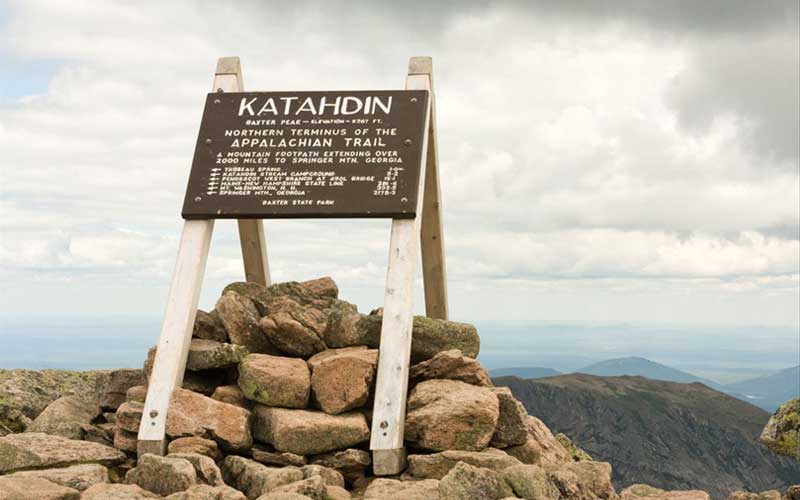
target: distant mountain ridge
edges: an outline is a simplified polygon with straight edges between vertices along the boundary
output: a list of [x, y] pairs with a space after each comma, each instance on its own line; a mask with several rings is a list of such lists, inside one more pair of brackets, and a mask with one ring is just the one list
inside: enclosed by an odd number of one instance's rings
[[709, 387], [719, 390], [724, 387], [717, 382], [707, 379], [640, 357], [626, 357], [607, 360], [593, 364], [576, 371], [582, 373], [599, 376], [641, 376], [649, 379], [685, 383], [699, 382]]
[[535, 366], [521, 366], [519, 367], [513, 367], [494, 369], [489, 371], [491, 377], [514, 376], [525, 379], [534, 379], [560, 375], [563, 373], [550, 368]]
[[726, 392], [731, 391], [742, 395], [748, 401], [771, 412], [775, 411], [780, 405], [789, 400], [800, 396], [800, 365], [782, 370], [775, 373], [726, 385]]
[[596, 459], [610, 462], [614, 467], [617, 489], [640, 482], [667, 489], [701, 489], [709, 492], [714, 499], [723, 499], [734, 490], [762, 491], [800, 482], [800, 464], [775, 454], [758, 442], [757, 437], [770, 416], [764, 410], [698, 383], [675, 383], [630, 376], [610, 377], [581, 374], [570, 374], [528, 381], [514, 377], [493, 378], [496, 385], [509, 387], [531, 414], [539, 417], [555, 432], [564, 432]]

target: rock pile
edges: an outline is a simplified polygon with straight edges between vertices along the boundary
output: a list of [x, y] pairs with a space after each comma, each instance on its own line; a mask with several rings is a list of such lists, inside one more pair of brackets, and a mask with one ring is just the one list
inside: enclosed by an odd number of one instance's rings
[[[143, 370], [121, 370], [103, 374], [100, 392], [62, 396], [31, 415], [0, 437], [0, 500], [130, 499], [209, 500], [361, 500], [617, 499], [610, 464], [595, 461], [563, 435], [555, 437], [538, 418], [531, 416], [507, 388], [494, 387], [485, 369], [475, 360], [479, 350], [478, 333], [472, 325], [418, 317], [414, 319], [405, 443], [409, 453], [407, 470], [395, 477], [374, 477], [369, 449], [370, 420], [381, 332], [381, 310], [362, 315], [353, 305], [339, 299], [336, 284], [329, 277], [301, 283], [293, 282], [264, 287], [251, 283], [235, 283], [226, 287], [212, 312], [198, 311], [182, 389], [175, 390], [167, 418], [168, 456], [136, 455], [136, 439], [155, 351], [151, 348]], [[638, 484], [621, 492], [622, 499], [707, 499], [709, 495], [696, 491], [668, 492]]]

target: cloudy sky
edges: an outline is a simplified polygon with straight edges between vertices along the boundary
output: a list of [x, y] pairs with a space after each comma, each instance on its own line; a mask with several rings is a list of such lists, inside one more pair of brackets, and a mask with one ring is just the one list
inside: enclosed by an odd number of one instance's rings
[[[241, 56], [246, 90], [402, 89], [409, 55], [434, 56], [447, 259], [452, 315], [457, 319], [797, 326], [800, 322], [799, 3], [752, 1], [366, 2], [101, 2], [24, 0], [0, 3], [0, 255], [0, 316], [7, 318], [35, 315], [161, 315], [174, 262], [183, 196], [204, 101], [218, 56]], [[381, 304], [388, 245], [389, 221], [266, 221], [273, 280], [299, 280], [331, 274], [344, 295], [365, 310]], [[210, 307], [224, 283], [242, 278], [235, 222], [217, 222], [202, 303]]]

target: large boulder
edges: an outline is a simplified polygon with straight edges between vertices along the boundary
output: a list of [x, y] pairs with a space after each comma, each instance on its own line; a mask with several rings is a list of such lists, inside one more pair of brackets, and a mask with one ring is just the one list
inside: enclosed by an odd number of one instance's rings
[[244, 359], [239, 366], [239, 375], [238, 384], [246, 398], [270, 406], [276, 406], [290, 408], [305, 408], [309, 401], [311, 382], [310, 372], [306, 362], [301, 359], [267, 355], [263, 354], [251, 354]]
[[96, 484], [109, 482], [109, 475], [107, 467], [97, 464], [82, 464], [72, 466], [56, 468], [16, 472], [2, 477], [25, 478], [38, 478], [47, 480], [53, 483], [79, 491], [83, 491]]
[[27, 432], [37, 432], [62, 436], [68, 439], [82, 439], [86, 433], [84, 427], [89, 425], [94, 419], [100, 415], [100, 407], [94, 402], [75, 395], [60, 397], [46, 407], [28, 427]]
[[166, 424], [166, 433], [171, 438], [194, 436], [209, 436], [217, 442], [223, 450], [235, 452], [247, 450], [252, 446], [251, 421], [251, 413], [246, 409], [233, 405], [217, 401], [209, 397], [190, 391], [182, 389], [176, 389], [173, 394]]
[[224, 326], [216, 310], [208, 312], [197, 310], [192, 337], [200, 339], [211, 340], [224, 343], [228, 342], [229, 338]]
[[91, 487], [83, 493], [80, 500], [143, 500], [160, 499], [161, 497], [136, 485], [130, 484], [99, 484]]
[[408, 456], [408, 473], [415, 478], [426, 479], [442, 479], [458, 462], [464, 462], [471, 465], [498, 471], [517, 465], [521, 465], [520, 461], [499, 449], [489, 448], [481, 452], [471, 451], [447, 450], [442, 452], [430, 454], [413, 454]]
[[777, 453], [791, 457], [800, 462], [800, 398], [796, 398], [785, 403], [780, 407], [770, 419], [762, 432], [760, 439], [764, 444]]
[[[413, 321], [411, 355], [411, 363], [418, 363], [432, 358], [438, 353], [450, 350], [457, 349], [465, 356], [476, 359], [480, 348], [480, 341], [476, 328], [468, 324], [430, 318], [422, 316], [415, 316]], [[363, 315], [355, 325], [356, 332], [354, 336], [358, 338], [356, 345], [363, 344], [375, 348], [379, 348], [381, 333], [382, 315]]]
[[363, 406], [369, 398], [372, 385], [374, 381], [378, 359], [378, 350], [364, 347], [351, 347], [347, 348], [326, 350], [310, 358], [308, 364], [312, 371], [311, 384], [315, 400], [323, 411], [330, 414], [339, 414]]
[[[710, 496], [705, 492], [697, 490], [685, 491], [667, 491], [647, 485], [641, 484], [635, 484], [624, 489], [620, 494], [620, 500], [710, 500]], [[734, 497], [735, 493], [728, 497], [728, 500], [780, 500], [780, 494], [776, 492], [778, 497], [774, 499], [748, 498], [738, 498]], [[754, 494], [746, 494], [751, 495], [759, 496]]]
[[615, 499], [617, 496], [611, 481], [612, 468], [610, 464], [603, 462], [585, 461], [581, 462], [572, 462], [562, 465], [558, 468], [549, 472], [549, 479], [560, 491], [562, 500], [594, 500], [598, 499], [609, 500]]
[[232, 343], [244, 346], [251, 353], [277, 353], [272, 345], [262, 331], [258, 324], [260, 317], [259, 312], [251, 299], [232, 291], [226, 291], [216, 304], [216, 310], [222, 323], [223, 323]]
[[408, 408], [405, 426], [405, 440], [420, 448], [435, 451], [454, 450], [479, 451], [487, 447], [495, 430], [499, 415], [499, 404], [497, 396], [489, 389], [451, 380], [429, 380], [419, 384], [412, 390], [407, 403]]
[[540, 419], [529, 415], [527, 419], [528, 439], [521, 445], [506, 448], [504, 451], [518, 459], [525, 464], [534, 464], [539, 465], [545, 468], [557, 467], [563, 464], [572, 462], [572, 458], [566, 449], [558, 442], [549, 429]]
[[125, 477], [125, 482], [129, 484], [135, 484], [144, 489], [160, 495], [167, 495], [184, 490], [197, 483], [197, 478], [195, 468], [189, 461], [180, 458], [164, 457], [151, 454], [145, 454], [139, 458], [136, 468], [129, 470]]
[[514, 496], [511, 487], [502, 480], [494, 470], [476, 467], [459, 461], [440, 482], [438, 490], [440, 500], [472, 500], [476, 499], [489, 500], [498, 500]]
[[508, 387], [499, 387], [490, 389], [498, 398], [500, 412], [496, 428], [491, 440], [491, 445], [500, 448], [524, 444], [528, 436], [528, 431], [527, 420], [528, 414], [523, 404], [516, 399]]
[[280, 296], [268, 302], [267, 309], [268, 313], [260, 320], [259, 325], [271, 343], [281, 351], [292, 355], [307, 358], [327, 348], [322, 338], [327, 321], [325, 312], [312, 306], [301, 305], [288, 296]]
[[232, 455], [225, 458], [222, 468], [223, 476], [225, 483], [245, 493], [246, 497], [252, 500], [281, 486], [303, 480], [304, 476], [302, 471], [295, 467], [271, 468], [249, 459]]
[[90, 442], [67, 439], [63, 437], [38, 433], [10, 434], [0, 439], [0, 475], [22, 470], [70, 466], [80, 464], [95, 463], [107, 466], [112, 466], [123, 462], [126, 457], [122, 452], [110, 447]]
[[347, 448], [369, 440], [369, 428], [364, 414], [356, 412], [334, 415], [329, 415], [322, 412], [268, 407], [259, 405], [254, 410], [254, 417], [253, 433], [256, 440], [270, 444], [280, 451], [299, 455], [318, 454]]
[[444, 379], [459, 380], [470, 384], [489, 387], [493, 385], [487, 371], [476, 359], [465, 356], [457, 348], [438, 353], [428, 360], [418, 363], [410, 368], [409, 376], [411, 385], [425, 380], [436, 379]]
[[44, 479], [35, 477], [5, 477], [0, 477], [0, 500], [79, 500], [80, 494], [77, 490], [67, 487], [62, 486]]
[[380, 478], [371, 482], [364, 492], [363, 500], [435, 500], [439, 498], [439, 480], [428, 479], [416, 481], [402, 481], [394, 479]]
[[214, 340], [198, 339], [191, 339], [186, 366], [187, 370], [193, 371], [220, 368], [237, 364], [241, 362], [249, 352], [245, 346], [235, 344], [223, 343]]
[[560, 491], [548, 480], [547, 473], [537, 465], [521, 464], [504, 469], [500, 474], [501, 480], [511, 487], [516, 497], [528, 500], [558, 500], [560, 496]]

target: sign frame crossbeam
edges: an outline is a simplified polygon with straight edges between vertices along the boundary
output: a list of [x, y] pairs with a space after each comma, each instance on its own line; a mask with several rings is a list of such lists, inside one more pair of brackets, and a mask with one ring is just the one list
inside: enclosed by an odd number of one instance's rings
[[[421, 254], [426, 310], [427, 317], [448, 320], [446, 276], [439, 181], [432, 61], [430, 57], [411, 57], [406, 84], [406, 90], [427, 90], [429, 95], [420, 165], [418, 204], [415, 219], [392, 219], [378, 369], [369, 449], [373, 450], [373, 470], [376, 475], [398, 475], [406, 466], [406, 454], [403, 442], [413, 320], [414, 288], [418, 259]], [[176, 263], [138, 435], [137, 452], [163, 455], [166, 451], [166, 421], [172, 393], [182, 382], [214, 225], [214, 219], [184, 220]], [[267, 286], [271, 284], [263, 219], [239, 219], [238, 224], [246, 280]], [[212, 92], [243, 92], [243, 84], [240, 60], [236, 57], [223, 57], [218, 60]]]

